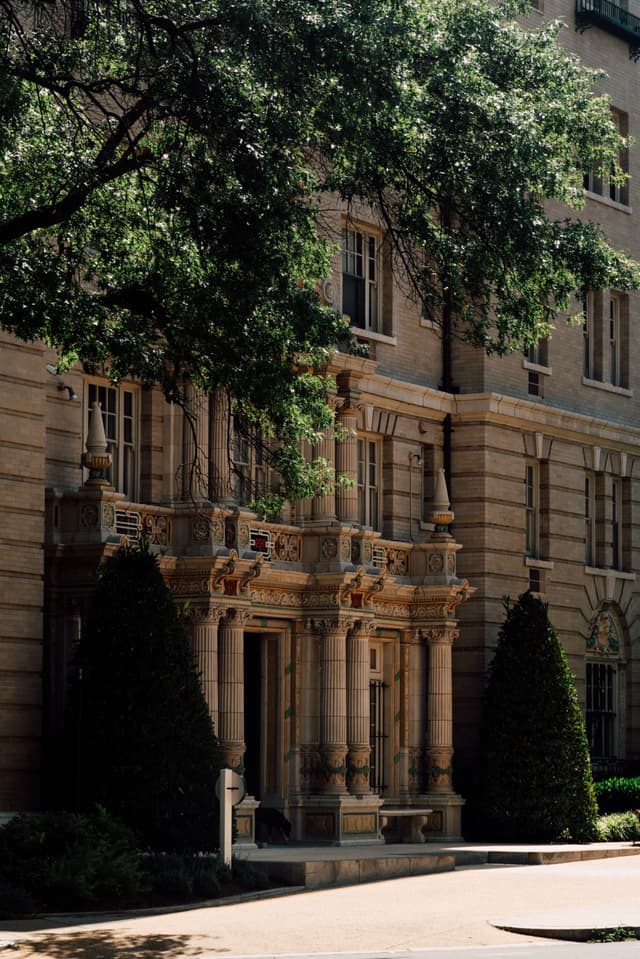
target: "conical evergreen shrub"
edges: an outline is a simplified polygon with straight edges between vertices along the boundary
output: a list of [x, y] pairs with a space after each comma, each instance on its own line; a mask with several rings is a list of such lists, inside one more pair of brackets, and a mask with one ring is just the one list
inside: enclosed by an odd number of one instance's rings
[[214, 789], [220, 765], [218, 746], [184, 626], [154, 556], [146, 549], [123, 547], [102, 567], [78, 654], [72, 704], [76, 762], [76, 802], [82, 809], [100, 805], [132, 828], [143, 846], [163, 851], [212, 850], [217, 847], [218, 831]]
[[506, 603], [506, 619], [501, 629], [495, 657], [490, 666], [483, 713], [483, 831], [489, 837], [501, 840], [544, 842], [570, 838], [576, 841], [588, 841], [597, 837], [597, 813], [585, 727], [573, 679], [562, 645], [548, 618], [547, 605], [528, 591], [513, 605]]

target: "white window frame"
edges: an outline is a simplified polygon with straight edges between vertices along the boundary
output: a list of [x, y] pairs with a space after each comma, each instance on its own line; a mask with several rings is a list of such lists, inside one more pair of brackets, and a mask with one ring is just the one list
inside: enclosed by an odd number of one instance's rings
[[622, 570], [623, 566], [623, 525], [622, 527], [623, 487], [621, 477], [611, 476], [611, 493], [610, 506], [611, 510], [610, 521], [611, 545], [611, 568], [618, 570]]
[[584, 507], [585, 535], [585, 564], [590, 567], [594, 567], [596, 563], [596, 537], [597, 533], [596, 518], [596, 481], [595, 474], [588, 470], [585, 474]]
[[583, 376], [589, 379], [593, 379], [594, 375], [594, 300], [593, 293], [589, 292], [583, 304], [583, 322], [582, 326], [583, 338]]
[[525, 465], [525, 555], [531, 558], [538, 558], [540, 547], [540, 464], [533, 460], [526, 460]]
[[139, 392], [138, 387], [130, 383], [114, 385], [105, 380], [85, 380], [85, 392], [87, 413], [84, 424], [85, 441], [88, 434], [89, 416], [92, 403], [97, 400], [100, 404], [108, 446], [112, 456], [112, 465], [105, 473], [107, 479], [116, 490], [124, 494], [130, 502], [136, 501], [138, 493], [139, 425]]
[[357, 440], [357, 452], [358, 456], [357, 477], [358, 511], [359, 521], [362, 526], [379, 529], [381, 512], [381, 490], [382, 444], [379, 439], [362, 433]]
[[[378, 333], [382, 330], [381, 304], [381, 262], [379, 237], [373, 232], [357, 228], [351, 224], [344, 224], [342, 232], [342, 314], [348, 315], [352, 328]], [[348, 314], [345, 308], [349, 306], [345, 292], [349, 285], [353, 288], [355, 301]], [[360, 287], [360, 302], [359, 304], [356, 286]]]
[[609, 314], [608, 337], [607, 341], [608, 347], [608, 382], [612, 385], [617, 386], [621, 385], [621, 357], [620, 353], [621, 339], [621, 299], [618, 293], [611, 292], [609, 296]]

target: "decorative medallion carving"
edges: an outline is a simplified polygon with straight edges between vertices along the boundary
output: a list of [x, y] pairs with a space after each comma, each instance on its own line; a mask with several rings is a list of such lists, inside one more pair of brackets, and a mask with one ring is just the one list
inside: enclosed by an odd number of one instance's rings
[[321, 552], [323, 557], [328, 560], [336, 558], [338, 551], [338, 547], [336, 539], [332, 538], [326, 538], [322, 540], [321, 547]]
[[586, 650], [602, 655], [611, 655], [617, 657], [620, 651], [620, 644], [609, 604], [605, 602], [601, 606], [592, 619], [586, 641]]
[[98, 526], [99, 512], [97, 506], [92, 504], [85, 504], [81, 506], [80, 515], [80, 526], [86, 528], [94, 528]]

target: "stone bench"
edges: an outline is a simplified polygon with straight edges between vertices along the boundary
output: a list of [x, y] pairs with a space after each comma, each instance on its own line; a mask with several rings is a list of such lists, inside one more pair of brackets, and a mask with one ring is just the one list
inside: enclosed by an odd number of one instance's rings
[[400, 841], [406, 843], [425, 843], [426, 839], [422, 831], [432, 810], [425, 808], [414, 808], [406, 807], [398, 808], [382, 807], [379, 812], [381, 834], [384, 839], [384, 830], [389, 827], [391, 819], [399, 819], [402, 827], [400, 831]]

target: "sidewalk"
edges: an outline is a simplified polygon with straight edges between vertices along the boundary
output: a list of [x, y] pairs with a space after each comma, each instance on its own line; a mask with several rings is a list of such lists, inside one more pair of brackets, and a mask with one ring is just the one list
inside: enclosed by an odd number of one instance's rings
[[[587, 930], [622, 927], [640, 928], [640, 848], [617, 843], [615, 857], [593, 859], [588, 857], [614, 851], [612, 844], [575, 847], [490, 847], [460, 844], [454, 848], [471, 857], [486, 855], [485, 865], [460, 865], [453, 871], [300, 892], [291, 889], [287, 895], [203, 905], [181, 911], [157, 911], [153, 914], [48, 917], [40, 920], [0, 922], [0, 944], [13, 945], [5, 954], [13, 959], [116, 959], [126, 955], [130, 959], [185, 959], [260, 955], [264, 956], [340, 952], [381, 952], [455, 946], [487, 946], [539, 941], [538, 935], [584, 938]], [[489, 861], [489, 856], [523, 856], [528, 862], [575, 855], [581, 858], [552, 865], [507, 865]], [[277, 848], [282, 855], [317, 856], [327, 863], [347, 849]], [[382, 853], [412, 857], [417, 847], [382, 847]], [[253, 852], [251, 859], [275, 853], [274, 847]]]

